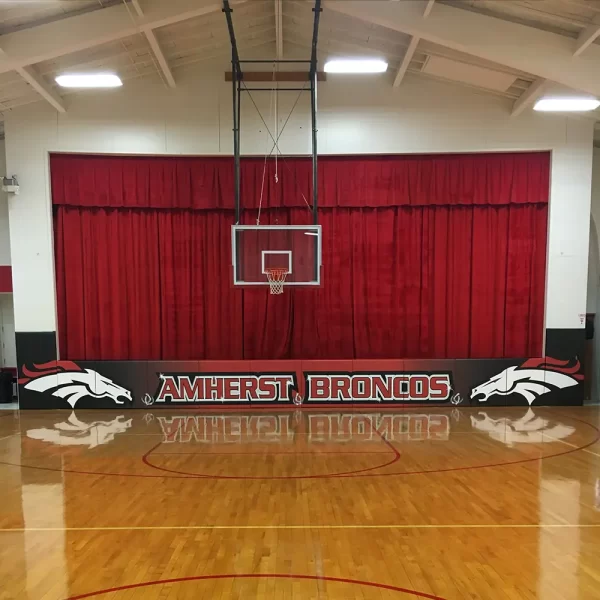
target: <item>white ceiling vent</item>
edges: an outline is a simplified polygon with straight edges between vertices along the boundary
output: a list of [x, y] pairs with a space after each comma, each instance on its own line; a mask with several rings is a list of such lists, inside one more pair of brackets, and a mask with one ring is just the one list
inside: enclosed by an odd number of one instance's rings
[[478, 66], [461, 62], [446, 58], [437, 56], [429, 56], [425, 64], [422, 69], [422, 72], [429, 75], [445, 79], [500, 92], [504, 92], [511, 87], [517, 78], [515, 75], [508, 74]]

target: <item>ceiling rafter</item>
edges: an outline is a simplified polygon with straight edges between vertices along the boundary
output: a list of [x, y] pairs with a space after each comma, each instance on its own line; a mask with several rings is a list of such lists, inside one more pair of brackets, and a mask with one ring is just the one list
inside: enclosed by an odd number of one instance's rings
[[[398, 87], [401, 83], [407, 71], [420, 40], [419, 36], [414, 35], [411, 40], [395, 77], [393, 87]], [[427, 3], [423, 12], [423, 18], [427, 18], [432, 10], [435, 0], [427, 0]]]
[[[65, 114], [66, 109], [62, 99], [45, 81], [43, 75], [39, 74], [32, 66], [24, 66], [16, 68], [16, 71], [29, 85], [36, 92], [45, 100], [49, 103], [58, 111]], [[6, 56], [5, 52], [0, 48], [0, 57]]]
[[[94, 12], [66, 18], [56, 22], [2, 36], [4, 56], [0, 57], [0, 73], [11, 71], [24, 66], [28, 66], [75, 52], [151, 30], [222, 10], [221, 2], [216, 0], [149, 0], [144, 6], [144, 16], [129, 15], [128, 8], [122, 4], [113, 6]], [[233, 5], [242, 3], [247, 0], [236, 0]]]
[[573, 55], [578, 56], [584, 52], [600, 35], [600, 16], [593, 18], [593, 22], [580, 33], [577, 39]]
[[541, 78], [539, 78], [534, 81], [524, 93], [515, 101], [510, 116], [515, 117], [519, 115], [526, 109], [532, 106], [544, 93], [548, 80]]
[[393, 85], [393, 87], [398, 87], [401, 83], [404, 77], [413, 58], [415, 52], [417, 48], [419, 42], [419, 38], [415, 35], [411, 40], [396, 74]]
[[[428, 18], [423, 17], [422, 2], [407, 0], [400, 2], [373, 2], [362, 0], [349, 0], [339, 1], [325, 0], [326, 9], [356, 17], [369, 23], [412, 35], [437, 44], [557, 82], [574, 89], [600, 96], [600, 80], [597, 76], [600, 66], [600, 47], [593, 45], [580, 60], [574, 61], [572, 46], [565, 37], [529, 26], [517, 24], [439, 3]], [[534, 48], [536, 52], [526, 52], [527, 48]]]
[[42, 76], [36, 72], [32, 66], [26, 66], [22, 67], [18, 67], [17, 71], [31, 86], [37, 92], [41, 95], [43, 99], [50, 103], [58, 112], [65, 113], [66, 109], [62, 99], [44, 80]]
[[[143, 30], [143, 34], [146, 38], [162, 73], [169, 87], [174, 88], [176, 87], [176, 83], [166, 57], [163, 52], [154, 32], [150, 29]], [[135, 11], [139, 17], [144, 17], [144, 13], [140, 5], [139, 0], [130, 0], [133, 6]]]

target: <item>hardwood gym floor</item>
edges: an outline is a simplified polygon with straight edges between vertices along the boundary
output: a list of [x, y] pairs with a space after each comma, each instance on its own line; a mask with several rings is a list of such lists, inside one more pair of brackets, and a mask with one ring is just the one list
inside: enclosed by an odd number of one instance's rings
[[0, 599], [46, 600], [96, 598], [103, 600], [226, 599], [496, 599], [591, 600], [600, 598], [600, 408], [477, 408], [355, 412], [243, 412], [154, 411], [0, 412]]

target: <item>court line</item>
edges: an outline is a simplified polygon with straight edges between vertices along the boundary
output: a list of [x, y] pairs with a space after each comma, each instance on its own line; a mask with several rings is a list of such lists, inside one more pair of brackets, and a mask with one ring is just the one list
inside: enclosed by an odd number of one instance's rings
[[2, 441], [8, 439], [17, 435], [21, 435], [18, 433], [14, 433], [7, 436], [1, 437], [0, 436], [0, 441]]
[[27, 528], [0, 528], [0, 533], [49, 532], [78, 531], [84, 532], [105, 531], [202, 531], [233, 530], [237, 531], [244, 530], [377, 530], [410, 530], [417, 529], [421, 530], [438, 529], [444, 530], [459, 529], [593, 529], [600, 528], [600, 523], [592, 524], [568, 524], [556, 523], [554, 524], [396, 524], [381, 525], [369, 524], [327, 525], [210, 525], [184, 526], [125, 526], [103, 527], [49, 527]]
[[196, 581], [230, 579], [286, 579], [297, 580], [322, 581], [352, 585], [359, 587], [369, 587], [381, 589], [431, 600], [445, 600], [440, 596], [383, 583], [320, 575], [316, 575], [269, 573], [235, 573], [231, 574], [220, 574], [182, 577], [130, 584], [86, 593], [70, 597], [66, 600], [79, 600], [124, 591], [158, 585], [163, 585]]
[[[161, 441], [145, 453], [142, 457], [142, 462], [147, 466], [153, 469], [189, 478], [208, 479], [239, 480], [287, 480], [324, 479], [351, 476], [356, 476], [390, 466], [400, 460], [401, 455], [397, 448], [392, 444], [371, 424], [372, 432], [380, 437], [384, 444], [389, 448], [390, 452], [384, 454], [393, 454], [393, 458], [385, 463], [361, 469], [341, 472], [309, 475], [264, 476], [240, 476], [218, 475], [203, 473], [192, 473], [185, 471], [180, 471], [159, 466], [150, 461], [150, 456], [164, 443]], [[167, 456], [173, 453], [159, 453], [160, 456]]]
[[[543, 434], [543, 437], [547, 437], [547, 438], [564, 444], [574, 448], [579, 448], [576, 445], [561, 439], [557, 438], [555, 438], [546, 434]], [[600, 458], [600, 454], [590, 450], [587, 448], [580, 448], [582, 451]]]
[[389, 450], [383, 451], [319, 451], [316, 447], [314, 451], [271, 452], [213, 452], [209, 451], [205, 452], [153, 452], [152, 456], [177, 456], [181, 455], [198, 456], [210, 455], [211, 456], [226, 456], [237, 455], [250, 456], [254, 455], [266, 457], [285, 455], [309, 455], [313, 456], [328, 455], [339, 455], [356, 454], [360, 455], [379, 454], [389, 454]]

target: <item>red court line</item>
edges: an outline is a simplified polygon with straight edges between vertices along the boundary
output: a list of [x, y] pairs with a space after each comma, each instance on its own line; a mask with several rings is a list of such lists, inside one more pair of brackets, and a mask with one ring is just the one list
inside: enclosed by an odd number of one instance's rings
[[219, 456], [240, 455], [249, 456], [258, 455], [256, 456], [305, 455], [319, 456], [326, 455], [340, 455], [355, 454], [359, 455], [378, 454], [389, 454], [389, 450], [383, 451], [374, 451], [368, 452], [364, 451], [320, 451], [317, 450], [313, 451], [283, 452], [194, 452], [153, 452], [153, 456], [189, 455], [198, 456], [210, 455], [213, 456]]
[[[353, 476], [384, 468], [393, 464], [399, 460], [401, 455], [397, 449], [390, 443], [371, 425], [373, 432], [379, 436], [392, 452], [394, 456], [391, 460], [385, 463], [362, 469], [342, 472], [313, 475], [267, 476], [246, 476], [216, 475], [197, 473], [193, 473], [160, 467], [149, 461], [149, 457], [163, 442], [161, 441], [144, 454], [141, 461], [148, 466], [154, 469], [181, 476], [186, 476], [192, 478], [217, 479], [250, 480], [288, 480], [311, 479], [320, 479]], [[159, 453], [160, 456], [170, 455], [168, 453]]]
[[161, 585], [194, 581], [228, 579], [288, 579], [299, 580], [322, 581], [374, 588], [391, 591], [431, 600], [446, 600], [442, 597], [401, 587], [380, 583], [343, 578], [323, 576], [283, 574], [219, 574], [217, 575], [206, 575], [190, 577], [184, 577], [146, 582], [120, 586], [69, 597], [67, 600], [81, 600], [106, 594], [157, 585]]

